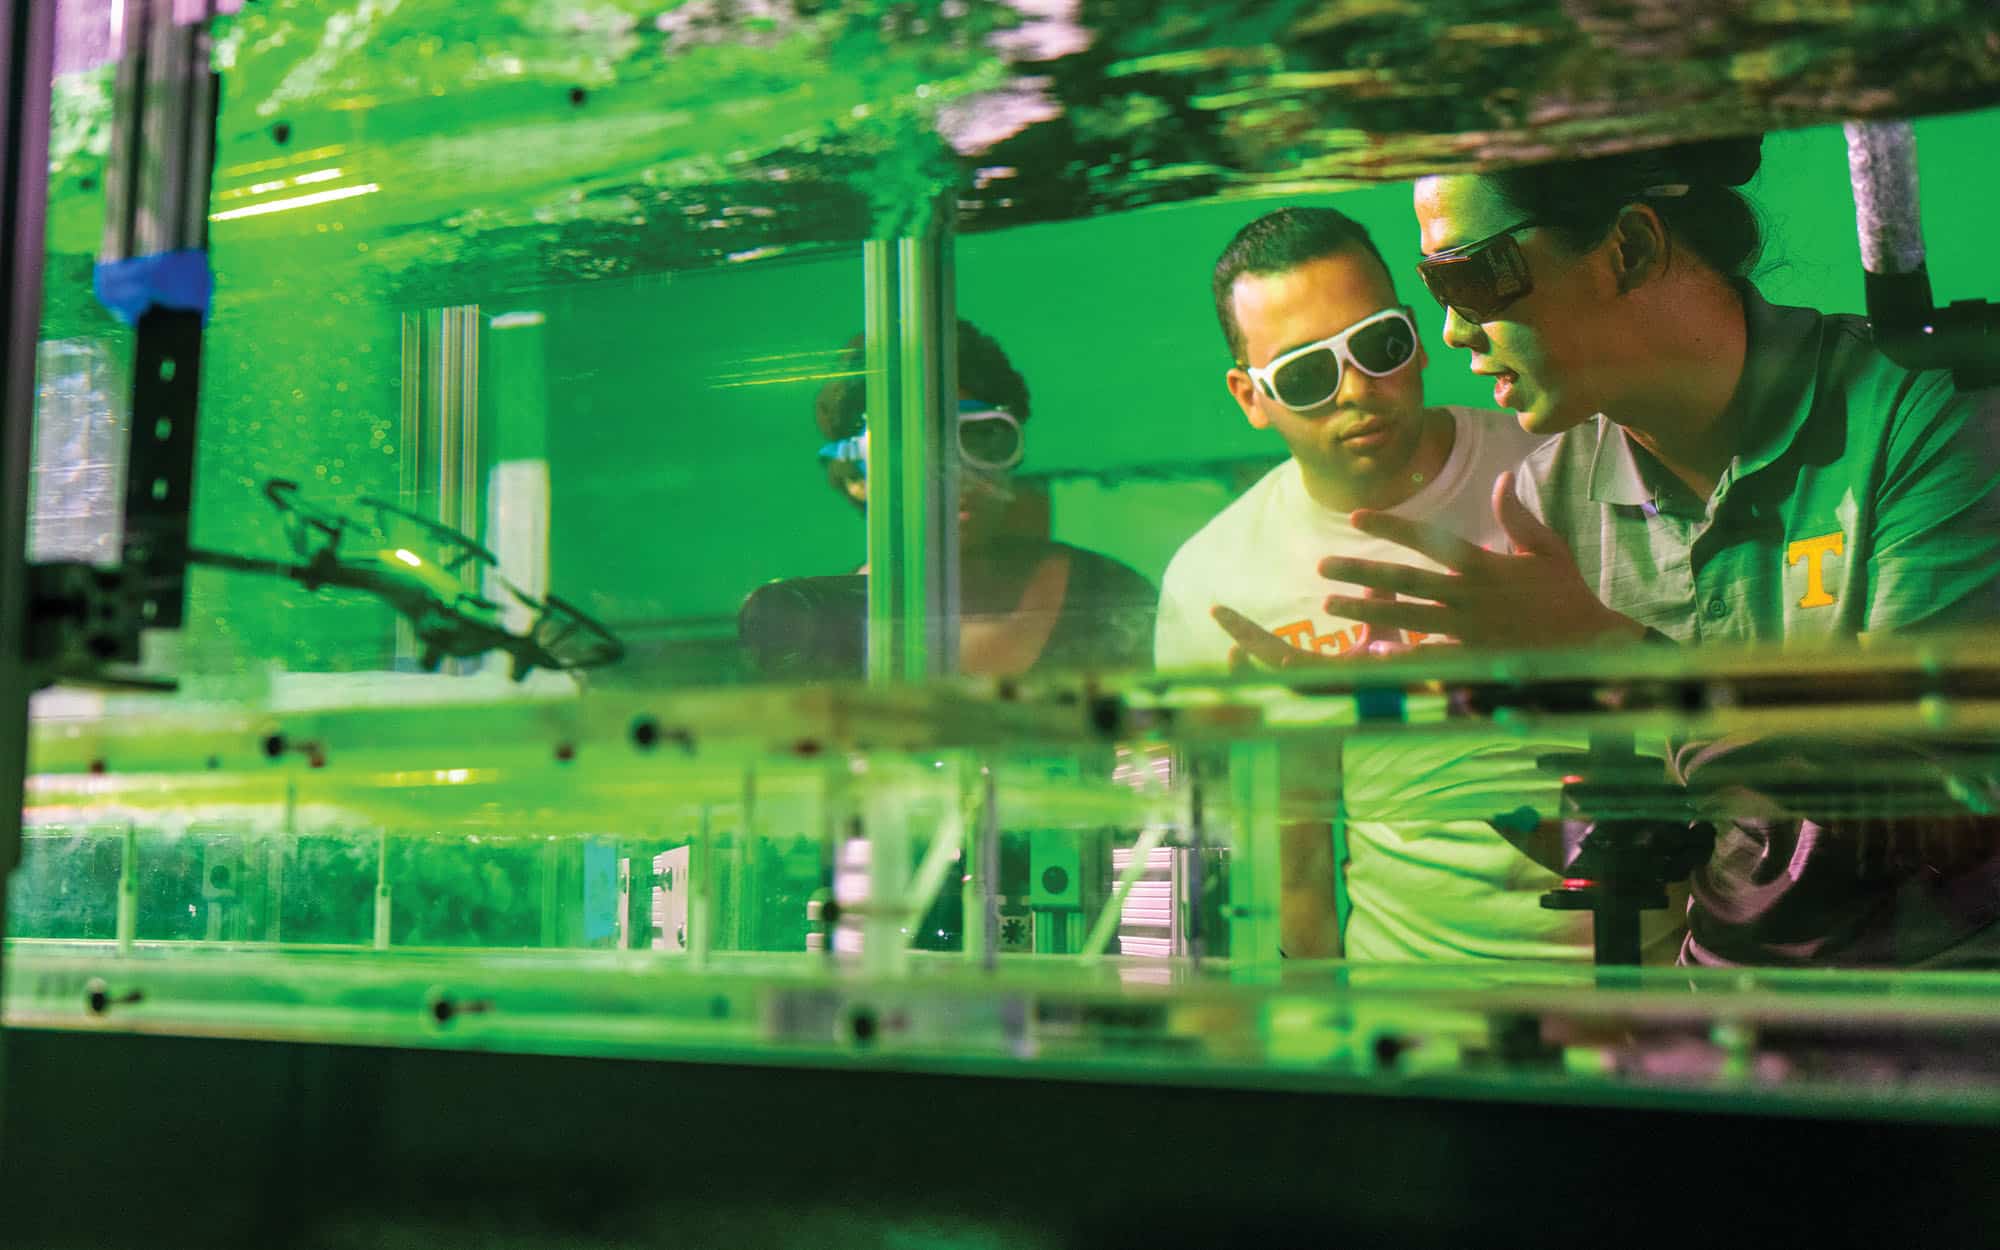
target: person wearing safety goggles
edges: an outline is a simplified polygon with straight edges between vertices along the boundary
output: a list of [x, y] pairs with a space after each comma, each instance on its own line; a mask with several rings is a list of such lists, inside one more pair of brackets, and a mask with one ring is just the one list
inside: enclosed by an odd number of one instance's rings
[[[1463, 351], [1525, 430], [1557, 437], [1496, 485], [1492, 508], [1509, 546], [1483, 549], [1444, 529], [1377, 509], [1356, 511], [1354, 527], [1423, 559], [1326, 558], [1320, 571], [1336, 585], [1327, 607], [1380, 629], [1418, 630], [1475, 644], [1520, 647], [1645, 640], [1664, 644], [1821, 642], [1995, 621], [2000, 601], [2000, 393], [1960, 390], [1947, 371], [1909, 371], [1875, 349], [1863, 319], [1769, 304], [1744, 276], [1763, 244], [1753, 209], [1737, 191], [1761, 165], [1761, 139], [1753, 136], [1477, 175], [1426, 177], [1414, 186], [1425, 285], [1447, 313], [1443, 341]], [[1996, 965], [2000, 956], [2000, 824], [1947, 792], [1993, 792], [1991, 765], [1967, 775], [1941, 752], [1907, 743], [1770, 739], [1672, 744], [1672, 768], [1721, 829], [1714, 858], [1693, 876], [1685, 962]], [[1979, 825], [1965, 838], [1894, 813], [1881, 803], [1883, 786]], [[1777, 778], [1787, 787], [1751, 815], [1740, 801]], [[1884, 784], [1860, 760], [1898, 773]]]
[[1432, 519], [1479, 542], [1499, 538], [1486, 507], [1492, 481], [1541, 442], [1495, 413], [1425, 405], [1422, 378], [1426, 360], [1412, 313], [1397, 297], [1386, 263], [1360, 224], [1334, 209], [1288, 207], [1244, 226], [1219, 259], [1211, 279], [1216, 311], [1234, 362], [1223, 380], [1250, 426], [1275, 432], [1292, 454], [1184, 545], [1165, 573], [1154, 660], [1163, 670], [1256, 660], [1280, 666], [1311, 656], [1345, 655], [1371, 642], [1407, 642], [1393, 631], [1372, 641], [1360, 618], [1325, 611], [1326, 587], [1299, 574], [1331, 551], [1384, 558], [1398, 550], [1352, 529], [1347, 514], [1361, 507]]
[[[1143, 668], [1148, 660], [1156, 598], [1153, 584], [1127, 565], [1102, 554], [1055, 541], [1049, 536], [1046, 497], [1022, 489], [1012, 476], [1026, 455], [1025, 427], [1031, 413], [1028, 387], [997, 341], [961, 319], [958, 344], [960, 398], [957, 427], [961, 472], [959, 525], [961, 602], [960, 672], [1009, 676], [1033, 670]], [[860, 338], [852, 342], [843, 375], [820, 390], [815, 415], [824, 441], [817, 455], [830, 484], [856, 507], [865, 509], [868, 433], [865, 409], [865, 356]]]
[[[1418, 332], [1373, 241], [1360, 225], [1335, 209], [1290, 207], [1262, 216], [1235, 235], [1211, 276], [1216, 312], [1233, 361], [1224, 382], [1250, 425], [1277, 433], [1292, 454], [1177, 551], [1164, 579], [1154, 658], [1162, 670], [1345, 661], [1368, 650], [1368, 633], [1355, 616], [1327, 611], [1317, 562], [1331, 551], [1386, 559], [1400, 551], [1351, 527], [1347, 514], [1364, 506], [1431, 520], [1473, 541], [1502, 541], [1487, 509], [1493, 481], [1541, 442], [1498, 413], [1425, 405]], [[1281, 832], [1281, 933], [1286, 954], [1377, 960], [1497, 958], [1588, 959], [1591, 943], [1587, 918], [1541, 908], [1539, 894], [1557, 884], [1554, 873], [1524, 868], [1517, 852], [1486, 821], [1492, 813], [1555, 802], [1554, 782], [1536, 769], [1536, 754], [1578, 744], [1483, 743], [1461, 738], [1446, 743], [1356, 739], [1326, 750], [1294, 746], [1282, 762], [1287, 819]], [[1341, 865], [1324, 815], [1337, 796], [1347, 813], [1346, 862]], [[1336, 932], [1336, 874], [1345, 870], [1349, 906], [1344, 932]], [[1656, 943], [1670, 952], [1677, 924], [1656, 925]]]

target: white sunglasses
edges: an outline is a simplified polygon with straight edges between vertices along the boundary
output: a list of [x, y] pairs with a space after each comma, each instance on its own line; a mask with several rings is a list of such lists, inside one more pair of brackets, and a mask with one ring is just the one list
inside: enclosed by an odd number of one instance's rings
[[[958, 416], [958, 434], [961, 459], [967, 467], [988, 472], [1004, 472], [1018, 466], [1024, 457], [1024, 435], [1020, 421], [1009, 411], [973, 400], [960, 400]], [[865, 413], [860, 431], [853, 436], [825, 444], [819, 449], [818, 457], [822, 462], [843, 461], [852, 464], [860, 476], [865, 477], [868, 442]]]
[[1417, 354], [1417, 329], [1407, 309], [1395, 308], [1373, 313], [1331, 337], [1296, 348], [1260, 367], [1246, 366], [1247, 375], [1271, 400], [1293, 411], [1302, 412], [1321, 406], [1338, 393], [1347, 364], [1372, 377], [1385, 377], [1405, 367]]

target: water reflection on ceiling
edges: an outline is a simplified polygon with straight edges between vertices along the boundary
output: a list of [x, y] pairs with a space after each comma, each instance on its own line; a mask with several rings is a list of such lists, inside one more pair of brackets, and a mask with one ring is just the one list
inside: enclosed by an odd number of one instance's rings
[[[225, 82], [214, 230], [218, 263], [247, 278], [270, 249], [351, 257], [360, 250], [379, 293], [426, 302], [549, 282], [760, 259], [921, 228], [932, 205], [953, 206], [960, 230], [979, 231], [1205, 197], [1266, 195], [1746, 131], [1978, 107], [2000, 100], [2000, 11], [1987, 0], [1380, 0], [1122, 3], [1111, 0], [683, 0], [266, 0], [218, 23], [217, 54]], [[93, 248], [109, 102], [108, 67], [88, 68], [93, 39], [73, 34], [55, 108], [53, 250]], [[65, 0], [64, 20], [75, 33], [112, 0]]]

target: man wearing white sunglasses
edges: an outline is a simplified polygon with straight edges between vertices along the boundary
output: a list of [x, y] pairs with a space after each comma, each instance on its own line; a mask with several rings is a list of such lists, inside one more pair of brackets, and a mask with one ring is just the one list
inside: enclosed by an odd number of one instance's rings
[[1224, 380], [1250, 425], [1276, 432], [1292, 454], [1190, 540], [1177, 554], [1165, 575], [1154, 655], [1161, 669], [1213, 666], [1249, 658], [1278, 666], [1316, 656], [1341, 656], [1371, 642], [1415, 641], [1371, 637], [1361, 624], [1325, 613], [1328, 583], [1312, 575], [1320, 559], [1383, 548], [1386, 558], [1402, 559], [1406, 552], [1357, 532], [1346, 517], [1363, 507], [1440, 522], [1480, 544], [1505, 543], [1490, 512], [1491, 485], [1541, 443], [1505, 414], [1425, 405], [1422, 374], [1426, 359], [1413, 317], [1398, 298], [1387, 266], [1362, 226], [1335, 209], [1287, 208], [1268, 214], [1243, 228], [1220, 257], [1212, 277], [1216, 310], [1234, 362]]
[[[1232, 355], [1226, 386], [1252, 427], [1275, 430], [1292, 454], [1182, 546], [1165, 573], [1155, 636], [1155, 660], [1160, 670], [1292, 665], [1418, 642], [1422, 636], [1370, 636], [1366, 627], [1324, 610], [1330, 587], [1316, 570], [1332, 555], [1408, 560], [1409, 552], [1354, 530], [1347, 514], [1364, 507], [1439, 523], [1479, 544], [1506, 547], [1489, 505], [1494, 481], [1540, 444], [1505, 413], [1425, 405], [1422, 378], [1425, 357], [1416, 328], [1376, 247], [1359, 223], [1331, 208], [1286, 208], [1253, 221], [1232, 240], [1213, 270], [1214, 304]], [[1418, 742], [1401, 739], [1350, 740], [1338, 753], [1295, 751], [1286, 759], [1282, 939], [1289, 956], [1344, 954], [1358, 959], [1589, 958], [1588, 920], [1538, 907], [1554, 876], [1533, 868], [1486, 822], [1493, 815], [1554, 806], [1557, 782], [1535, 768], [1536, 743]], [[1336, 795], [1346, 810], [1346, 862], [1338, 865], [1328, 818]], [[1344, 867], [1349, 905], [1344, 935], [1335, 925], [1335, 875]]]
[[[1057, 541], [1049, 535], [1046, 501], [1020, 490], [1014, 472], [1025, 460], [1025, 427], [1031, 414], [1029, 388], [998, 342], [969, 321], [958, 322], [958, 366], [961, 391], [957, 430], [962, 472], [959, 523], [961, 589], [959, 659], [961, 672], [994, 675], [1086, 669], [1144, 668], [1148, 660], [1156, 593], [1149, 581], [1127, 565], [1101, 553]], [[868, 436], [863, 340], [851, 341], [840, 372], [816, 397], [815, 419], [824, 442], [817, 455], [829, 483], [858, 509], [865, 509]]]

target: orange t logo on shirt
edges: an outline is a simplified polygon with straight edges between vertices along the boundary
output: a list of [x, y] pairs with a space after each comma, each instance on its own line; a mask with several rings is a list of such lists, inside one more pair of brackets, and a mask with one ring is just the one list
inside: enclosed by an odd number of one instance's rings
[[1338, 630], [1325, 634], [1318, 633], [1309, 618], [1274, 628], [1272, 633], [1288, 644], [1299, 649], [1325, 655], [1340, 655], [1357, 646], [1366, 635], [1366, 626], [1356, 626], [1348, 630]]
[[1368, 625], [1359, 625], [1325, 634], [1318, 633], [1310, 620], [1302, 620], [1274, 628], [1271, 632], [1281, 640], [1298, 649], [1325, 655], [1341, 655], [1362, 645], [1372, 637], [1387, 637], [1397, 639], [1409, 646], [1421, 645], [1433, 635], [1415, 631], [1372, 631]]

